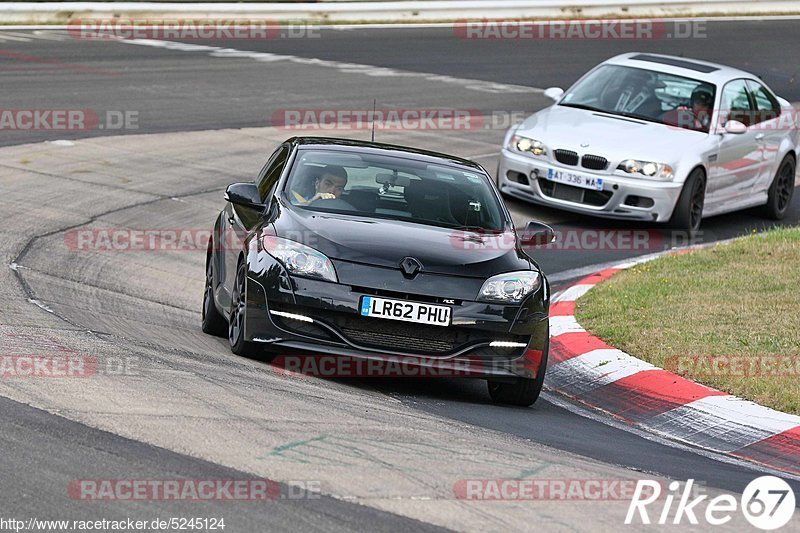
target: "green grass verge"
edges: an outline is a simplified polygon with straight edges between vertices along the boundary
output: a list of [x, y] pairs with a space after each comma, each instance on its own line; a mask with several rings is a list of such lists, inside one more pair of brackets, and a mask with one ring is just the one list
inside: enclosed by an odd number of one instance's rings
[[576, 317], [583, 327], [606, 342], [634, 356], [721, 390], [785, 412], [800, 414], [800, 228], [785, 228], [749, 236], [731, 243], [682, 255], [666, 256], [621, 272], [594, 288], [577, 302]]

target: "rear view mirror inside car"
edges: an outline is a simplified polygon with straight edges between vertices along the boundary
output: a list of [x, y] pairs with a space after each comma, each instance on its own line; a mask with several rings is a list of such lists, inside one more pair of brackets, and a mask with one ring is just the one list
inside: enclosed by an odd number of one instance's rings
[[396, 186], [401, 187], [408, 187], [411, 181], [409, 177], [405, 176], [402, 176], [390, 173], [378, 173], [375, 178], [377, 183], [384, 185]]

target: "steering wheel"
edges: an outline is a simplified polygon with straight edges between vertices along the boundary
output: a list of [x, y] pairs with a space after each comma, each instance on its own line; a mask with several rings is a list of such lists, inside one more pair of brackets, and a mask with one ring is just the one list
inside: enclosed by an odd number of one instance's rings
[[336, 198], [327, 199], [323, 198], [319, 198], [307, 205], [311, 206], [320, 207], [328, 209], [342, 210], [349, 211], [357, 211], [357, 209], [347, 202], [343, 200]]

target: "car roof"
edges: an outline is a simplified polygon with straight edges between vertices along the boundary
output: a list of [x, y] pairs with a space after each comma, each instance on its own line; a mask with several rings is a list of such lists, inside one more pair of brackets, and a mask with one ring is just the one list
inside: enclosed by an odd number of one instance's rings
[[417, 161], [435, 164], [456, 164], [483, 172], [485, 171], [480, 165], [470, 160], [447, 154], [404, 146], [366, 141], [328, 137], [318, 137], [302, 136], [288, 139], [285, 143], [290, 143], [303, 148], [335, 149], [341, 151], [360, 153], [366, 153], [404, 157], [410, 156]]
[[721, 85], [732, 79], [744, 78], [758, 80], [758, 77], [751, 73], [731, 67], [700, 60], [682, 57], [659, 54], [636, 52], [632, 52], [613, 57], [603, 63], [643, 68], [677, 75]]

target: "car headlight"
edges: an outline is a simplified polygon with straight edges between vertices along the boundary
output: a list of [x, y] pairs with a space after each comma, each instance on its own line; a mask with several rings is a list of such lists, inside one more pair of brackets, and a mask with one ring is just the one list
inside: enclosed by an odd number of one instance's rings
[[673, 179], [674, 175], [672, 167], [663, 163], [637, 160], [633, 159], [628, 159], [623, 161], [618, 165], [617, 169], [625, 172], [629, 174], [641, 174], [649, 178], [668, 180]]
[[262, 238], [263, 249], [280, 261], [291, 274], [334, 282], [338, 282], [334, 267], [329, 258], [320, 252], [303, 244], [283, 238], [267, 235]]
[[547, 152], [546, 148], [541, 141], [518, 135], [513, 135], [509, 141], [508, 148], [511, 150], [536, 156], [545, 156]]
[[500, 303], [519, 303], [527, 296], [541, 286], [541, 274], [537, 271], [521, 271], [502, 274], [494, 276], [486, 280], [481, 289], [478, 298], [479, 301]]

